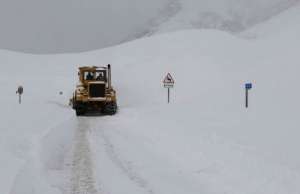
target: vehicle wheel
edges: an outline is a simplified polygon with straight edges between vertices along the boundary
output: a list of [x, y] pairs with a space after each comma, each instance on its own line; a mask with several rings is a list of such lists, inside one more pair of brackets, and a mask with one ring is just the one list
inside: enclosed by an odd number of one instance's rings
[[85, 114], [83, 113], [85, 113], [83, 109], [78, 109], [77, 107], [76, 112], [76, 116], [81, 116]]
[[117, 104], [115, 102], [111, 102], [111, 103], [106, 104], [104, 107], [102, 112], [105, 114], [112, 115], [116, 114], [117, 110]]

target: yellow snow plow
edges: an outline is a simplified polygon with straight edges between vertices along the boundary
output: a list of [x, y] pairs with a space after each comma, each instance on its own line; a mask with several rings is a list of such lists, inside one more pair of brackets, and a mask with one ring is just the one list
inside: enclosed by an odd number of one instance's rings
[[103, 67], [91, 66], [80, 67], [78, 72], [79, 80], [79, 84], [77, 85], [72, 98], [70, 100], [72, 107], [76, 112], [76, 115], [79, 116], [83, 115], [89, 112], [97, 112], [109, 115], [114, 115], [117, 111], [117, 104], [116, 91], [113, 89], [111, 81], [111, 65], [107, 64], [109, 65]]

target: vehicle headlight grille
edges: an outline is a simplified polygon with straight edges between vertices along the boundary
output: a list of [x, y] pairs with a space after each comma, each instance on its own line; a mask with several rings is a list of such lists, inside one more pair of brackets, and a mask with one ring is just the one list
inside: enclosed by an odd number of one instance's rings
[[93, 98], [105, 97], [105, 84], [90, 84], [89, 87], [89, 96]]

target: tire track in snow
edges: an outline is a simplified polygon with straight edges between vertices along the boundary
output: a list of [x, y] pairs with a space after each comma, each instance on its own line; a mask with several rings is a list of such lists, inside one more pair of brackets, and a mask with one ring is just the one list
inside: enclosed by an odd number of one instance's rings
[[87, 137], [87, 132], [90, 130], [89, 125], [86, 120], [82, 119], [78, 119], [78, 127], [75, 136], [75, 143], [73, 151], [72, 163], [71, 172], [71, 194], [98, 194], [98, 192], [96, 188], [95, 187], [95, 182], [93, 174], [93, 162], [92, 162], [90, 146]]
[[101, 130], [99, 133], [101, 134], [101, 138], [103, 139], [106, 152], [106, 153], [110, 159], [115, 165], [117, 167], [130, 179], [134, 184], [140, 188], [142, 188], [146, 193], [150, 194], [154, 194], [155, 192], [149, 187], [148, 182], [144, 179], [136, 172], [134, 170], [130, 163], [123, 160], [122, 160], [117, 152], [115, 147], [108, 137], [107, 135], [106, 137], [104, 130]]

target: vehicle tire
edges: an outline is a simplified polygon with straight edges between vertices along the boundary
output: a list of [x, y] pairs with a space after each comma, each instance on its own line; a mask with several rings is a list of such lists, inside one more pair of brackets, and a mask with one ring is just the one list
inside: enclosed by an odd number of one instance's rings
[[117, 113], [117, 104], [115, 102], [111, 102], [111, 103], [106, 104], [103, 109], [102, 113], [109, 115], [113, 115]]
[[85, 114], [83, 113], [85, 113], [83, 109], [78, 109], [77, 107], [76, 112], [76, 116], [81, 116]]

